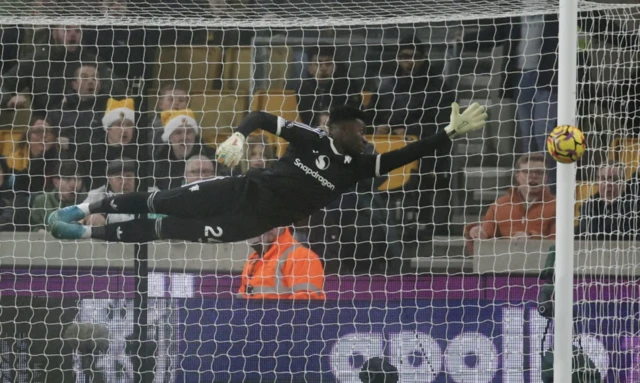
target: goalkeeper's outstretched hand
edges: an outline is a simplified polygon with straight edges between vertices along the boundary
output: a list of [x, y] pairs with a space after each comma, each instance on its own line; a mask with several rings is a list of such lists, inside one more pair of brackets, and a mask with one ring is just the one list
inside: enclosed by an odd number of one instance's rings
[[458, 104], [454, 102], [452, 105], [452, 110], [450, 120], [450, 124], [444, 129], [452, 139], [484, 127], [488, 116], [484, 107], [476, 103], [471, 104], [461, 115], [459, 110], [460, 108]]
[[238, 165], [242, 157], [243, 149], [244, 149], [245, 137], [242, 133], [238, 132], [232, 134], [229, 138], [219, 145], [216, 151], [216, 160], [220, 163], [229, 167], [234, 167]]

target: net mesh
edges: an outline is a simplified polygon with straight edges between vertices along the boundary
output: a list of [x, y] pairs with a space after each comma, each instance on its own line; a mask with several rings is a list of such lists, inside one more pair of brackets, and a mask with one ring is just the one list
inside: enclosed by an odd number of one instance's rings
[[[550, 157], [517, 162], [525, 153], [544, 152], [546, 135], [556, 123], [557, 43], [557, 1], [411, 1], [355, 2], [333, 1], [213, 1], [205, 2], [0, 2], [2, 83], [0, 106], [0, 150], [4, 158], [0, 193], [0, 382], [130, 382], [139, 374], [138, 355], [147, 355], [153, 382], [359, 382], [361, 368], [374, 357], [386, 358], [385, 370], [397, 369], [400, 382], [542, 382], [540, 352], [552, 345], [543, 290], [548, 279], [539, 277], [554, 239], [555, 171]], [[49, 234], [45, 218], [60, 206], [99, 199], [122, 192], [171, 189], [215, 176], [237, 176], [252, 168], [268, 167], [288, 149], [285, 140], [259, 131], [249, 137], [241, 165], [231, 170], [212, 161], [216, 149], [251, 111], [266, 111], [297, 122], [324, 127], [329, 106], [346, 103], [366, 110], [368, 150], [385, 154], [446, 127], [453, 100], [465, 107], [475, 100], [488, 108], [488, 127], [382, 177], [362, 182], [321, 211], [291, 226], [294, 238], [315, 252], [322, 264], [324, 299], [247, 299], [242, 279], [260, 269], [248, 243], [213, 244], [158, 240], [143, 247], [87, 240], [57, 240]], [[576, 341], [608, 382], [637, 382], [640, 339], [638, 316], [638, 171], [640, 157], [638, 103], [639, 10], [635, 4], [580, 1], [578, 55], [578, 125], [587, 137], [587, 151], [578, 164], [576, 219]], [[135, 305], [139, 297], [134, 258], [144, 252], [148, 257], [147, 344], [138, 349]], [[198, 129], [171, 128], [171, 111], [191, 109]], [[132, 220], [133, 214], [92, 215], [85, 224], [96, 226]], [[312, 285], [312, 268], [286, 270], [287, 276]]]

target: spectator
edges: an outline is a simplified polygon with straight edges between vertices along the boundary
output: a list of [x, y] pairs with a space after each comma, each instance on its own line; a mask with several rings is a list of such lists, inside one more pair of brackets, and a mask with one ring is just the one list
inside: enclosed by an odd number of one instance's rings
[[[421, 138], [432, 135], [448, 125], [451, 112], [451, 105], [455, 100], [455, 91], [445, 84], [441, 76], [432, 70], [430, 61], [425, 58], [424, 44], [417, 38], [403, 38], [397, 50], [397, 66], [395, 75], [382, 80], [379, 87], [375, 104], [376, 115], [374, 121], [376, 128], [376, 134], [386, 134], [413, 135]], [[447, 154], [450, 148], [444, 148], [441, 152]]]
[[326, 299], [323, 289], [324, 279], [324, 273], [321, 262], [316, 254], [296, 241], [288, 228], [275, 228], [258, 237], [248, 240], [254, 250], [243, 268], [241, 285], [238, 294], [241, 298], [250, 299]]
[[480, 224], [469, 224], [465, 229], [465, 237], [470, 239], [507, 238], [552, 238], [555, 234], [555, 224], [556, 202], [546, 183], [545, 156], [540, 153], [532, 153], [519, 158], [516, 164], [516, 170], [514, 176], [515, 185], [506, 195], [499, 198], [490, 207]]
[[[101, 93], [101, 83], [96, 63], [84, 63], [75, 70], [71, 86], [71, 92], [65, 96], [61, 104], [55, 108], [53, 120], [61, 129], [60, 136], [66, 139], [72, 144], [80, 145], [104, 139], [104, 131], [100, 127], [109, 96]], [[76, 151], [78, 147], [71, 147], [72, 152]]]
[[598, 175], [598, 192], [582, 203], [577, 234], [585, 235], [593, 239], [605, 239], [609, 238], [634, 239], [639, 233], [639, 216], [640, 206], [638, 196], [632, 195], [625, 192], [624, 171], [618, 164], [611, 164], [600, 167]]
[[[30, 59], [21, 59], [18, 64], [4, 75], [2, 80], [0, 105], [10, 108], [22, 108], [29, 107], [33, 112], [40, 113], [49, 111], [62, 104], [63, 98], [67, 91], [67, 79], [74, 78], [74, 74], [83, 63], [97, 63], [103, 90], [112, 95], [124, 95], [126, 91], [126, 85], [120, 81], [111, 81], [112, 75], [108, 65], [99, 62], [95, 56], [81, 46], [82, 34], [81, 28], [77, 26], [55, 26], [50, 29], [50, 40], [48, 44], [41, 45]], [[30, 107], [27, 97], [21, 93], [26, 88], [32, 98]]]
[[250, 135], [246, 140], [247, 149], [246, 153], [247, 155], [246, 161], [242, 161], [241, 165], [242, 167], [242, 172], [245, 173], [250, 169], [259, 169], [270, 168], [276, 159], [277, 159], [275, 151], [275, 144], [268, 143], [268, 137], [261, 135]]
[[[480, 30], [461, 36], [464, 51], [473, 51], [480, 49], [493, 49], [504, 44], [504, 57], [502, 61], [500, 96], [508, 97], [515, 101], [519, 147], [516, 151], [520, 153], [537, 152], [546, 153], [546, 138], [557, 123], [558, 49], [560, 25], [557, 14], [547, 14], [485, 20], [482, 20]], [[592, 36], [603, 36], [611, 44], [622, 47], [637, 47], [638, 37], [631, 34], [621, 34], [622, 30], [616, 23], [604, 18], [597, 12], [579, 13], [577, 29], [587, 31]], [[583, 69], [589, 67], [589, 55], [584, 48], [592, 44], [586, 39], [579, 36], [578, 47], [578, 77], [580, 86], [585, 85], [581, 92], [587, 92], [581, 99], [590, 99], [591, 83], [588, 78], [589, 74]], [[547, 157], [547, 166], [551, 191], [555, 193], [556, 183], [555, 161]]]
[[94, 135], [94, 140], [88, 145], [84, 145], [78, 151], [77, 158], [82, 164], [86, 174], [91, 177], [90, 189], [94, 189], [107, 183], [105, 177], [108, 162], [125, 157], [136, 159], [138, 154], [137, 135], [135, 127], [135, 107], [133, 99], [129, 98], [122, 100], [109, 99], [106, 111], [102, 119], [103, 135]]
[[216, 165], [211, 158], [207, 157], [203, 155], [194, 155], [189, 158], [186, 163], [185, 168], [185, 172], [184, 176], [185, 184], [189, 184], [212, 178], [216, 176]]
[[46, 190], [50, 190], [51, 185], [47, 182], [47, 177], [51, 175], [56, 166], [59, 159], [59, 150], [57, 129], [51, 127], [47, 118], [36, 116], [31, 119], [30, 125], [25, 131], [19, 142], [14, 142], [11, 156], [7, 158], [8, 165], [15, 177], [13, 186], [15, 191], [22, 192], [40, 192]]
[[189, 98], [187, 90], [179, 84], [167, 84], [160, 88], [156, 105], [156, 114], [154, 117], [152, 124], [153, 131], [152, 144], [152, 149], [163, 145], [164, 143], [162, 136], [164, 132], [164, 127], [161, 116], [162, 112], [174, 110], [184, 110], [188, 108]]
[[77, 164], [73, 161], [61, 161], [53, 177], [54, 190], [50, 192], [46, 192], [38, 195], [34, 200], [31, 207], [32, 210], [30, 219], [33, 232], [44, 232], [48, 216], [53, 212], [64, 207], [70, 206], [81, 202], [80, 193], [82, 190], [82, 180], [77, 171]]
[[[89, 191], [86, 198], [85, 203], [92, 203], [117, 194], [130, 193], [134, 192], [136, 188], [135, 177], [136, 179], [136, 166], [134, 160], [124, 157], [125, 158], [109, 161], [106, 172], [108, 182], [104, 185]], [[85, 218], [81, 223], [85, 225], [94, 226], [103, 226], [108, 223], [121, 222], [132, 220], [136, 216], [129, 214], [94, 214]]]
[[[111, 24], [84, 28], [83, 41], [86, 47], [101, 59], [112, 64], [114, 73], [118, 78], [131, 79], [142, 77], [144, 65], [145, 35], [145, 30], [137, 26], [124, 26]], [[116, 20], [125, 16], [132, 16], [125, 0], [102, 0], [100, 6], [103, 17]]]
[[362, 82], [348, 78], [348, 69], [340, 62], [335, 63], [335, 48], [325, 46], [316, 48], [307, 49], [307, 57], [309, 61], [307, 72], [310, 77], [304, 78], [298, 91], [298, 111], [302, 122], [309, 125], [317, 125], [317, 112], [325, 111], [334, 105], [352, 105], [360, 108], [362, 104]]
[[[397, 65], [395, 75], [383, 79], [380, 84], [377, 98], [374, 102], [376, 134], [412, 135], [421, 138], [432, 135], [446, 127], [451, 113], [451, 105], [455, 100], [455, 91], [445, 84], [440, 74], [435, 73], [429, 60], [425, 58], [424, 44], [416, 37], [403, 37], [396, 51]], [[421, 223], [420, 237], [427, 239], [435, 234], [449, 235], [450, 199], [450, 161], [451, 145], [444, 145], [432, 155], [422, 158], [419, 162], [419, 169], [410, 186], [412, 192], [403, 197], [403, 205], [408, 211], [419, 208], [418, 220], [406, 224]]]
[[196, 121], [193, 112], [189, 109], [177, 111], [166, 111], [162, 113], [162, 117], [164, 128], [162, 139], [166, 144], [161, 148], [157, 152], [154, 159], [154, 173], [155, 186], [160, 189], [164, 190], [181, 186], [184, 180], [185, 162], [190, 156], [200, 154], [206, 155], [207, 157], [214, 158], [215, 151], [201, 143], [199, 126]]

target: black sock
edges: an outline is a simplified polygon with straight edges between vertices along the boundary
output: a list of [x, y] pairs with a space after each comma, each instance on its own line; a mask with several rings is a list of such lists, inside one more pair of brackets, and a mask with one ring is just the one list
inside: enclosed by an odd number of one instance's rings
[[93, 227], [91, 230], [91, 238], [112, 242], [135, 243], [144, 243], [153, 241], [158, 239], [158, 236], [156, 232], [156, 222], [159, 220], [151, 219], [138, 219], [119, 223], [114, 223], [108, 224], [102, 227]]
[[92, 214], [96, 213], [117, 214], [115, 213], [128, 214], [143, 214], [151, 212], [148, 205], [150, 196], [154, 193], [142, 192], [134, 192], [105, 198], [89, 204], [89, 210]]

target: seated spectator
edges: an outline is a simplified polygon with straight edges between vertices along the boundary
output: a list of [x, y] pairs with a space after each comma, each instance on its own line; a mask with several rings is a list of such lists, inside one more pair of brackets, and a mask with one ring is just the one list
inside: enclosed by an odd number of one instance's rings
[[52, 186], [47, 181], [47, 177], [51, 175], [57, 164], [59, 156], [58, 131], [50, 125], [47, 119], [40, 116], [32, 117], [30, 124], [18, 142], [14, 142], [11, 156], [7, 158], [8, 165], [15, 177], [13, 185], [14, 190], [18, 192], [40, 192], [46, 190], [50, 190]]
[[[104, 185], [89, 191], [86, 198], [85, 203], [92, 203], [117, 194], [130, 193], [135, 191], [136, 168], [135, 161], [129, 158], [125, 158], [109, 161], [106, 172], [108, 182]], [[108, 223], [122, 222], [132, 220], [136, 216], [129, 214], [94, 214], [85, 218], [81, 223], [85, 225], [94, 226], [103, 226]]]
[[[83, 44], [101, 59], [112, 64], [114, 73], [118, 78], [127, 79], [142, 78], [144, 66], [145, 38], [150, 32], [138, 26], [122, 25], [115, 23], [96, 26], [85, 26], [83, 33]], [[136, 9], [129, 9], [127, 0], [102, 0], [99, 6], [103, 16], [108, 19], [115, 19], [132, 16]]]
[[[455, 91], [445, 84], [441, 74], [432, 68], [431, 62], [426, 58], [424, 45], [419, 39], [410, 37], [402, 39], [396, 53], [396, 71], [394, 76], [387, 77], [382, 80], [377, 91], [377, 99], [372, 103], [376, 114], [373, 120], [376, 134], [413, 135], [420, 139], [433, 134], [445, 128], [448, 123], [451, 112], [451, 105], [455, 100]], [[452, 145], [443, 145], [434, 153], [422, 158], [419, 162], [419, 169], [407, 187], [413, 191], [402, 199], [403, 207], [408, 211], [419, 209], [417, 222], [404, 222], [411, 225], [418, 224], [422, 229], [419, 234], [420, 238], [428, 239], [435, 235], [449, 235], [450, 199], [450, 156]]]
[[[74, 74], [83, 63], [98, 63], [98, 70], [102, 88], [105, 92], [114, 96], [121, 96], [126, 94], [126, 85], [123, 81], [113, 80], [110, 66], [100, 61], [86, 49], [81, 49], [82, 29], [78, 26], [53, 26], [50, 30], [50, 42], [41, 45], [30, 58], [21, 59], [18, 64], [3, 76], [0, 94], [0, 105], [9, 108], [28, 108], [37, 113], [42, 113], [49, 111], [62, 104], [64, 96], [67, 92], [67, 80], [74, 78]], [[20, 93], [26, 89], [32, 98], [30, 106], [26, 96]]]
[[258, 237], [248, 240], [248, 242], [255, 251], [250, 256], [243, 269], [241, 285], [238, 292], [239, 297], [247, 299], [325, 299], [324, 288], [324, 271], [319, 258], [313, 251], [303, 246], [293, 238], [289, 228], [275, 228]]
[[125, 157], [136, 159], [138, 154], [137, 135], [135, 124], [134, 100], [128, 98], [123, 100], [109, 99], [106, 111], [102, 119], [102, 125], [103, 135], [95, 135], [94, 140], [88, 145], [84, 145], [79, 149], [76, 157], [81, 163], [85, 173], [91, 177], [90, 190], [104, 185], [106, 181], [105, 176], [108, 162]]
[[186, 161], [184, 178], [185, 184], [189, 184], [212, 178], [216, 176], [216, 165], [212, 159], [203, 155], [193, 155]]
[[215, 159], [215, 151], [201, 143], [200, 134], [200, 128], [195, 119], [193, 112], [189, 109], [179, 111], [166, 111], [162, 113], [164, 128], [162, 139], [166, 144], [161, 147], [156, 154], [154, 160], [154, 176], [155, 186], [162, 190], [178, 187], [183, 184], [186, 159], [193, 155], [202, 154]]
[[161, 116], [162, 112], [174, 110], [184, 110], [188, 108], [189, 98], [187, 90], [179, 84], [167, 84], [160, 88], [156, 108], [156, 114], [151, 125], [153, 129], [152, 148], [160, 147], [165, 143], [162, 139], [162, 135], [164, 132], [164, 127]]
[[[423, 43], [417, 38], [404, 38], [397, 49], [397, 66], [395, 75], [384, 78], [380, 83], [375, 104], [376, 115], [374, 121], [376, 128], [375, 134], [386, 134], [413, 135], [421, 138], [429, 136], [446, 127], [451, 113], [451, 105], [455, 100], [455, 90], [446, 85], [441, 74], [435, 73], [430, 62], [425, 56], [425, 49]], [[447, 148], [443, 148], [442, 154], [448, 154]]]
[[600, 168], [598, 175], [598, 192], [583, 203], [580, 210], [579, 225], [577, 229], [577, 234], [585, 235], [593, 239], [604, 239], [609, 238], [630, 239], [634, 238], [639, 234], [640, 224], [640, 205], [638, 196], [626, 193], [623, 168], [616, 164], [609, 164]]
[[[79, 145], [89, 143], [93, 141], [101, 141], [104, 137], [104, 132], [101, 128], [101, 120], [104, 114], [109, 96], [101, 93], [101, 84], [96, 63], [85, 63], [78, 67], [71, 82], [71, 92], [66, 94], [61, 104], [55, 108], [52, 119], [61, 129], [60, 136], [67, 139], [70, 143]], [[71, 146], [71, 151], [75, 154], [75, 148]]]
[[266, 136], [260, 135], [250, 135], [246, 140], [247, 151], [246, 152], [246, 161], [241, 161], [242, 172], [245, 173], [250, 169], [261, 169], [270, 168], [277, 159], [274, 144], [269, 144]]
[[317, 113], [328, 110], [332, 105], [349, 105], [361, 107], [362, 103], [362, 88], [363, 84], [359, 81], [348, 77], [348, 70], [343, 63], [335, 62], [335, 48], [324, 46], [306, 50], [308, 61], [308, 77], [302, 80], [298, 93], [298, 110], [301, 121], [306, 124], [314, 126], [318, 124]]
[[550, 191], [546, 182], [546, 172], [544, 155], [540, 153], [532, 153], [519, 158], [516, 164], [516, 170], [514, 176], [515, 185], [506, 195], [499, 198], [488, 210], [481, 223], [468, 225], [465, 229], [465, 237], [469, 239], [508, 238], [552, 238], [555, 234], [555, 223], [556, 205], [555, 198]]
[[31, 214], [30, 221], [32, 226], [31, 230], [35, 232], [44, 232], [49, 214], [59, 209], [82, 202], [81, 192], [82, 190], [82, 179], [78, 173], [78, 167], [75, 161], [61, 161], [53, 176], [54, 190], [40, 194], [35, 198], [31, 206]]

